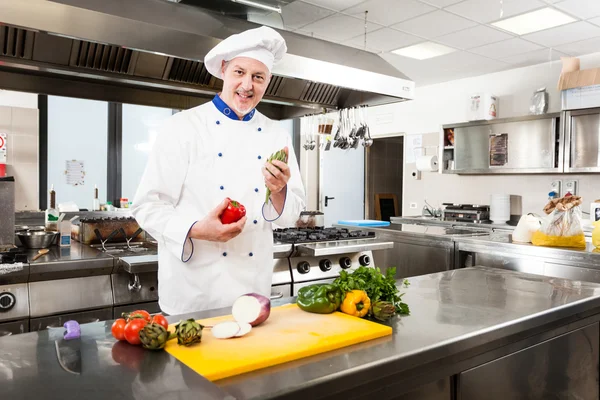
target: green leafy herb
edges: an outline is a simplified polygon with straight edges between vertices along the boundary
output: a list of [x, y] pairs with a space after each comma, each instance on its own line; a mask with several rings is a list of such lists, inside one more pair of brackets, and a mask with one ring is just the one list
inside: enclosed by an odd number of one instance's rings
[[388, 301], [394, 304], [397, 313], [403, 315], [410, 315], [409, 306], [401, 301], [403, 294], [399, 294], [395, 278], [396, 269], [392, 267], [387, 269], [385, 275], [381, 273], [380, 269], [376, 267], [372, 268], [362, 266], [350, 273], [344, 270], [340, 271], [340, 276], [332, 283], [339, 287], [345, 293], [354, 290], [364, 290], [367, 294], [372, 303], [379, 301]]
[[409, 279], [404, 279], [403, 282], [404, 287], [407, 288], [409, 287], [410, 283], [408, 280]]
[[[287, 163], [287, 154], [285, 151], [285, 149], [281, 149], [274, 153], [268, 158], [267, 162], [270, 162], [274, 160], [278, 160]], [[267, 187], [266, 193], [265, 204], [268, 204], [269, 198], [271, 194], [271, 190]]]

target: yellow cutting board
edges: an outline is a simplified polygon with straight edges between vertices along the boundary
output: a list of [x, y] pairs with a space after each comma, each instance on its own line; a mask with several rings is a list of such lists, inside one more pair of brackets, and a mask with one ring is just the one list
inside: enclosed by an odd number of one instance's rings
[[[203, 329], [202, 342], [188, 347], [178, 345], [176, 340], [170, 340], [164, 349], [180, 361], [209, 380], [213, 381], [306, 357], [392, 334], [392, 328], [381, 324], [338, 312], [330, 314], [316, 314], [303, 311], [295, 304], [289, 304], [272, 308], [269, 319], [262, 324], [253, 328], [250, 333], [240, 338], [224, 339], [215, 339], [209, 328]], [[232, 315], [198, 320], [204, 326], [212, 326], [221, 321], [233, 320]], [[174, 332], [174, 324], [169, 329]]]

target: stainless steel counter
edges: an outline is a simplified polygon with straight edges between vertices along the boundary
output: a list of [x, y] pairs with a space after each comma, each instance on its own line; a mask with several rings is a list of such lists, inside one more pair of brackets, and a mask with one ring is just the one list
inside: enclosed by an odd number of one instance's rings
[[48, 248], [49, 252], [32, 262], [33, 257], [38, 254], [38, 250], [31, 249], [26, 251], [29, 262], [30, 276], [30, 281], [56, 279], [95, 275], [107, 275], [111, 273], [115, 265], [115, 259], [109, 255], [89, 246], [80, 243], [76, 241], [72, 241], [70, 247], [64, 247], [52, 246]]
[[386, 227], [362, 227], [339, 225], [349, 229], [356, 229], [374, 232], [380, 241], [391, 241], [394, 247], [384, 250], [373, 251], [374, 264], [384, 270], [390, 267], [396, 267], [396, 278], [402, 278], [455, 269], [455, 242], [459, 237], [470, 236], [487, 235], [491, 231], [479, 229], [475, 227], [459, 227], [432, 225], [418, 225], [411, 223], [404, 224], [392, 224]]
[[498, 231], [506, 231], [513, 232], [517, 225], [510, 225], [505, 223], [499, 224], [488, 222], [477, 223], [457, 221], [445, 221], [440, 218], [421, 216], [402, 216], [398, 217], [390, 217], [390, 222], [393, 224], [415, 224], [432, 226], [439, 226], [460, 227]]
[[[35, 277], [43, 275], [43, 279], [61, 279], [67, 273], [68, 277], [85, 276], [92, 274], [109, 274], [121, 268], [127, 272], [135, 274], [137, 273], [154, 272], [158, 270], [158, 256], [155, 251], [148, 254], [126, 252], [122, 253], [106, 253], [73, 240], [70, 247], [51, 246], [48, 253], [35, 260], [30, 262], [30, 274]], [[274, 258], [285, 258], [291, 253], [292, 245], [283, 243], [273, 243]], [[27, 250], [28, 259], [30, 260], [37, 254], [39, 250]]]
[[360, 227], [338, 224], [334, 224], [334, 226], [343, 227], [349, 229], [357, 229], [371, 231], [375, 232], [381, 240], [382, 236], [378, 234], [401, 236], [413, 238], [419, 237], [424, 238], [434, 238], [438, 241], [453, 241], [456, 237], [484, 235], [489, 234], [489, 230], [481, 229], [477, 227], [471, 227], [471, 229], [465, 229], [461, 227], [430, 225], [416, 225], [412, 223], [405, 223], [399, 224], [395, 223], [385, 227]]
[[486, 254], [490, 256], [496, 255], [505, 258], [505, 263], [508, 263], [510, 258], [519, 258], [525, 260], [524, 263], [529, 265], [529, 270], [522, 272], [543, 273], [543, 271], [537, 270], [536, 265], [544, 262], [563, 265], [571, 267], [581, 267], [589, 269], [600, 270], [600, 249], [596, 249], [591, 242], [586, 242], [586, 249], [580, 249], [536, 246], [530, 243], [520, 243], [512, 241], [512, 235], [504, 233], [495, 233], [493, 234], [475, 237], [462, 237], [456, 241], [456, 248], [457, 252], [470, 252]]
[[[391, 217], [389, 221], [393, 224], [413, 224], [429, 226], [460, 227], [471, 229], [485, 230], [502, 233], [502, 232], [509, 233], [513, 232], [516, 228], [516, 224], [499, 223], [486, 222], [478, 223], [455, 221], [445, 221], [440, 218], [421, 216], [402, 216], [398, 217]], [[591, 237], [593, 227], [589, 221], [583, 220], [583, 230], [586, 237]]]
[[[600, 319], [600, 285], [532, 275], [491, 268], [468, 268], [411, 278], [404, 298], [411, 308], [411, 316], [394, 319], [388, 324], [394, 328], [391, 336], [216, 382], [217, 389], [164, 352], [152, 352], [114, 342], [110, 335], [111, 321], [82, 325], [82, 374], [77, 376], [61, 370], [56, 359], [53, 342], [61, 336], [52, 330], [0, 339], [0, 383], [3, 395], [9, 398], [42, 398], [50, 392], [54, 398], [69, 399], [80, 398], [84, 392], [90, 399], [109, 398], [131, 399], [158, 398], [166, 394], [180, 398], [197, 398], [204, 389], [220, 399], [228, 395], [238, 399], [375, 398], [415, 398], [398, 396], [433, 382], [432, 389], [450, 393], [449, 377], [541, 343], [582, 327], [591, 326], [585, 333], [598, 335], [597, 324]], [[577, 379], [577, 384], [571, 387], [572, 391], [598, 390], [597, 374], [588, 374], [589, 368], [598, 370], [598, 337], [585, 337], [583, 341], [555, 360], [565, 369], [579, 360], [572, 359], [575, 355], [588, 354], [588, 363], [569, 370], [568, 379]], [[230, 313], [230, 308], [170, 317], [170, 323], [188, 317], [203, 318]], [[557, 390], [558, 381], [544, 380], [546, 395]], [[525, 371], [524, 378], [530, 378], [535, 371]], [[587, 391], [581, 398], [593, 398]], [[292, 301], [287, 299], [275, 305]]]

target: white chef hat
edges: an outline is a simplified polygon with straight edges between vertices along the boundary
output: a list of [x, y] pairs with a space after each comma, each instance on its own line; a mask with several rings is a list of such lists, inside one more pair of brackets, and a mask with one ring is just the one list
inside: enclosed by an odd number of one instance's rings
[[281, 60], [287, 50], [287, 47], [284, 39], [278, 32], [271, 28], [263, 26], [262, 27], [248, 30], [228, 37], [217, 45], [206, 55], [204, 60], [205, 66], [209, 73], [218, 78], [222, 79], [221, 69], [222, 61], [229, 61], [234, 58], [239, 57], [246, 57], [255, 59], [263, 63], [271, 71], [274, 64]]

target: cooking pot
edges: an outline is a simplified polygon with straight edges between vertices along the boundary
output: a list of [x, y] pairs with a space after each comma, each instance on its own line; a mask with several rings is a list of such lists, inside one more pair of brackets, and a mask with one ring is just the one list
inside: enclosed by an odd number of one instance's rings
[[299, 218], [296, 223], [296, 228], [305, 228], [324, 227], [324, 213], [317, 211], [302, 211]]

